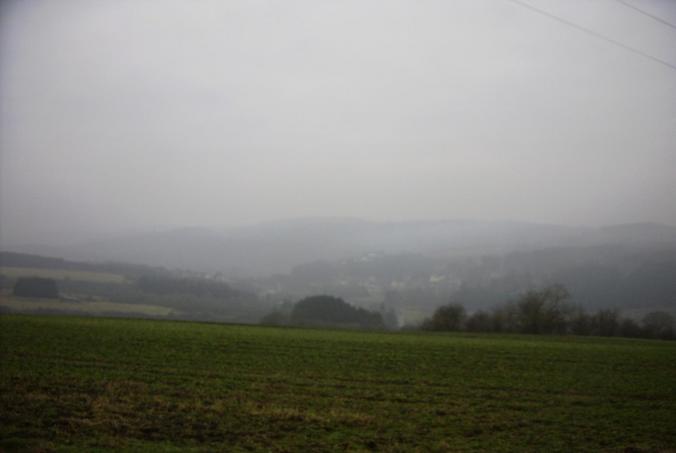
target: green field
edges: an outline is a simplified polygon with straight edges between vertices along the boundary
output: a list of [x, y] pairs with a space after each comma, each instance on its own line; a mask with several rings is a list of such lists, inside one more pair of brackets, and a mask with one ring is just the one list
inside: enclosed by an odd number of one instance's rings
[[411, 333], [372, 333], [274, 328], [163, 321], [54, 317], [0, 316], [0, 448], [43, 451], [150, 450], [248, 451], [568, 451], [676, 451], [676, 343], [644, 340]]
[[4, 275], [11, 278], [26, 277], [35, 277], [50, 278], [58, 280], [63, 280], [68, 279], [78, 281], [86, 281], [102, 283], [124, 283], [127, 281], [124, 276], [106, 272], [100, 272], [60, 269], [34, 268], [12, 267], [0, 267], [0, 274]]

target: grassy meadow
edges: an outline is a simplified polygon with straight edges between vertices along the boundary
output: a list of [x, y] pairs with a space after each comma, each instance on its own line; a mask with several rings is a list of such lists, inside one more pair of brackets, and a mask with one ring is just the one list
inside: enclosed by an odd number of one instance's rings
[[6, 315], [0, 317], [0, 449], [30, 451], [101, 451], [108, 450], [201, 451], [559, 451], [674, 451], [676, 447], [676, 342], [592, 338], [413, 333], [375, 333], [144, 320]]
[[7, 295], [0, 295], [0, 308], [5, 308], [13, 312], [20, 313], [27, 313], [44, 311], [61, 313], [68, 312], [92, 315], [110, 315], [117, 314], [151, 316], [168, 316], [176, 313], [176, 310], [171, 308], [153, 305], [137, 304], [127, 304], [115, 303], [107, 301], [87, 300], [78, 300], [16, 297]]
[[122, 275], [106, 272], [63, 269], [36, 268], [34, 267], [14, 267], [4, 266], [0, 268], [0, 273], [10, 278], [29, 277], [36, 277], [49, 278], [57, 280], [66, 280], [85, 281], [103, 283], [127, 283], [126, 278]]

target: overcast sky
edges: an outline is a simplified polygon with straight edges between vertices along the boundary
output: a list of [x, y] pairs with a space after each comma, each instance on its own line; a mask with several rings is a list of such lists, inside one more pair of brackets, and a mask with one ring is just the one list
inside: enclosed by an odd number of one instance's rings
[[[582, 225], [653, 221], [676, 224], [676, 70], [505, 0], [316, 1], [4, 0], [0, 12], [0, 240], [6, 244], [74, 240], [106, 232], [184, 225], [236, 225], [289, 217], [346, 216], [385, 220], [444, 218], [503, 219]], [[676, 65], [676, 30], [614, 0], [523, 0], [557, 16]], [[626, 0], [650, 13], [676, 24], [676, 2], [669, 0]]]

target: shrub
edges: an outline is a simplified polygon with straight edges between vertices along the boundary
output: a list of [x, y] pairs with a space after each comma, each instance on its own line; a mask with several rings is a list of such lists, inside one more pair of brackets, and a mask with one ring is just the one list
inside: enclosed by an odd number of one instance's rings
[[643, 329], [646, 336], [653, 338], [670, 339], [674, 339], [674, 318], [671, 314], [661, 311], [657, 311], [646, 314], [643, 320]]
[[342, 299], [326, 295], [319, 295], [305, 298], [295, 304], [291, 313], [290, 322], [296, 325], [327, 326], [347, 327], [370, 328], [375, 328], [379, 329], [384, 328], [382, 316], [378, 313], [355, 307], [347, 303]]
[[466, 325], [467, 330], [473, 332], [488, 332], [494, 330], [494, 322], [490, 314], [482, 310], [481, 309], [468, 318]]
[[466, 316], [465, 308], [459, 304], [449, 304], [438, 308], [431, 317], [423, 322], [422, 328], [425, 330], [442, 331], [447, 331], [462, 330]]

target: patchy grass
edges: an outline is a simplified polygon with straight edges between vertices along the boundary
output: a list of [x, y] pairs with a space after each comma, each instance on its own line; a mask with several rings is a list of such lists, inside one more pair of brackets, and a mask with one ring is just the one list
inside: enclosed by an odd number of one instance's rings
[[52, 317], [0, 316], [0, 449], [76, 451], [116, 450], [187, 451], [368, 451], [624, 451], [658, 451], [676, 448], [676, 343], [642, 340], [415, 333], [399, 334], [240, 326], [161, 321]]
[[34, 268], [12, 267], [0, 267], [0, 274], [4, 275], [11, 278], [26, 277], [36, 277], [51, 278], [57, 280], [64, 280], [68, 279], [78, 281], [86, 281], [102, 283], [126, 283], [127, 281], [123, 275], [104, 272], [82, 271], [58, 269]]
[[92, 315], [99, 315], [108, 314], [112, 315], [116, 313], [132, 315], [163, 316], [169, 316], [178, 312], [171, 308], [153, 305], [131, 304], [114, 303], [105, 301], [76, 301], [69, 299], [23, 298], [8, 296], [0, 296], [0, 307], [4, 307], [13, 312], [21, 313], [44, 312], [69, 312]]

